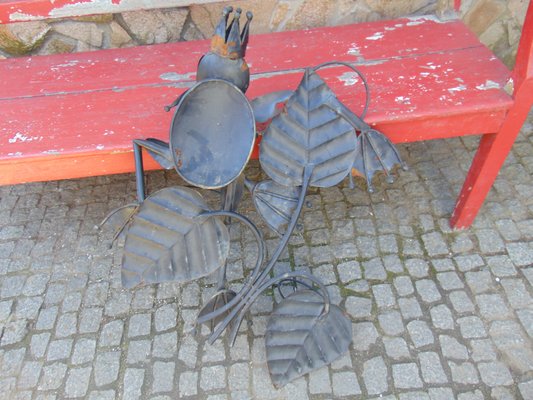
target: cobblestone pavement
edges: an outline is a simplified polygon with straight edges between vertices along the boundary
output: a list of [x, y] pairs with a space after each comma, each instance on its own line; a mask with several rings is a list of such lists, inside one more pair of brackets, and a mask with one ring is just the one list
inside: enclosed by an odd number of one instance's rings
[[[134, 176], [128, 175], [0, 187], [0, 399], [53, 399], [81, 397], [92, 399], [171, 399], [188, 397], [198, 399], [329, 399], [333, 398], [468, 399], [533, 399], [533, 182], [533, 118], [529, 120], [471, 230], [451, 231], [447, 222], [477, 142], [476, 138], [401, 145], [400, 150], [411, 168], [392, 186], [382, 185], [376, 194], [340, 187], [311, 191], [300, 229], [295, 235], [276, 270], [309, 269], [327, 284], [334, 302], [345, 308], [353, 323], [353, 343], [347, 356], [276, 391], [270, 384], [264, 351], [264, 329], [273, 304], [272, 296], [261, 296], [232, 348], [222, 339], [212, 346], [206, 343], [206, 327], [195, 334], [193, 324], [200, 306], [213, 292], [213, 278], [185, 285], [166, 284], [123, 290], [120, 283], [121, 246], [109, 248], [110, 232], [99, 233], [93, 228], [110, 209], [134, 200]], [[229, 273], [230, 285], [237, 289], [254, 262], [255, 246], [243, 229], [233, 226]], [[154, 172], [148, 176], [151, 190], [179, 182], [173, 173]], [[243, 204], [244, 213], [256, 220], [248, 196]], [[277, 240], [271, 235], [268, 241], [271, 248]], [[257, 165], [247, 172], [258, 175]]]

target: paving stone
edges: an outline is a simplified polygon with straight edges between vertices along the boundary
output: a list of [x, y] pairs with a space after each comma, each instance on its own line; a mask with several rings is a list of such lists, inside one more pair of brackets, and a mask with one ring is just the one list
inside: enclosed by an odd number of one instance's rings
[[332, 377], [332, 381], [333, 391], [334, 396], [352, 396], [361, 394], [361, 390], [355, 373], [350, 371], [346, 371], [342, 372], [337, 372], [333, 373]]
[[407, 320], [421, 317], [423, 314], [419, 304], [415, 297], [410, 297], [408, 298], [400, 298], [398, 301], [403, 318]]
[[191, 396], [196, 396], [198, 392], [197, 390], [198, 382], [198, 373], [191, 371], [185, 371], [180, 375], [179, 382], [179, 393], [180, 397]]
[[487, 385], [491, 387], [512, 385], [513, 380], [509, 370], [506, 365], [501, 362], [488, 362], [486, 363], [479, 363], [477, 367], [481, 376], [481, 380]]
[[102, 320], [103, 308], [86, 308], [82, 309], [80, 314], [79, 333], [83, 334], [86, 333], [93, 333], [98, 331]]
[[400, 314], [397, 310], [393, 310], [380, 314], [378, 317], [379, 323], [381, 328], [387, 335], [394, 336], [398, 335], [404, 332], [405, 328]]
[[408, 296], [414, 293], [414, 288], [411, 280], [410, 277], [406, 276], [399, 276], [394, 278], [394, 285], [396, 289], [396, 290], [400, 296]]
[[533, 338], [533, 310], [525, 309], [523, 310], [519, 310], [516, 312], [522, 325], [530, 337]]
[[486, 337], [487, 333], [483, 324], [480, 318], [476, 316], [471, 316], [467, 317], [463, 317], [456, 320], [460, 328], [461, 334], [463, 338], [475, 338]]
[[153, 339], [153, 345], [152, 356], [162, 358], [173, 358], [177, 352], [178, 346], [178, 339], [177, 332], [168, 332], [168, 333], [156, 335]]
[[425, 382], [429, 384], [442, 384], [447, 382], [448, 380], [441, 364], [438, 354], [434, 352], [423, 352], [418, 354], [422, 376], [422, 377]]
[[469, 385], [478, 384], [479, 380], [477, 372], [473, 364], [469, 362], [465, 362], [461, 364], [458, 364], [452, 361], [449, 361], [448, 364], [451, 370], [452, 379], [455, 383]]
[[53, 390], [57, 389], [62, 385], [63, 379], [65, 375], [67, 370], [67, 366], [62, 363], [54, 363], [43, 367], [43, 372], [42, 372], [38, 387], [39, 390]]
[[136, 314], [131, 316], [129, 321], [128, 328], [128, 337], [131, 338], [150, 334], [151, 326], [151, 314]]
[[353, 334], [353, 338], [352, 345], [355, 350], [360, 351], [365, 351], [369, 349], [375, 343], [379, 336], [379, 335], [373, 323], [369, 322], [362, 322], [353, 324], [352, 330]]
[[383, 264], [388, 272], [395, 274], [399, 274], [404, 273], [404, 270], [403, 263], [397, 253], [399, 252], [395, 252], [395, 254], [391, 254], [383, 256], [382, 258]]
[[430, 309], [430, 313], [432, 321], [433, 326], [438, 329], [446, 330], [450, 330], [454, 329], [454, 322], [452, 314], [450, 310], [445, 304], [440, 304], [435, 306]]
[[479, 308], [480, 313], [482, 317], [488, 319], [488, 320], [503, 319], [509, 316], [510, 312], [503, 299], [499, 294], [483, 294], [475, 296], [476, 302]]
[[117, 398], [114, 390], [103, 390], [101, 391], [92, 391], [89, 393], [88, 400], [113, 400]]
[[128, 364], [132, 364], [145, 362], [149, 360], [151, 348], [151, 340], [135, 340], [129, 342], [127, 356], [126, 360]]
[[168, 362], [156, 361], [153, 365], [153, 372], [152, 393], [169, 392], [173, 390], [174, 382], [175, 362]]
[[452, 399], [455, 397], [453, 392], [451, 388], [445, 387], [441, 387], [437, 388], [430, 388], [428, 389], [428, 393], [430, 397], [431, 400], [447, 400]]
[[529, 399], [533, 398], [533, 380], [528, 380], [530, 381], [520, 383], [518, 386], [521, 394], [524, 399]]
[[424, 347], [434, 342], [434, 338], [432, 332], [425, 321], [414, 320], [407, 324], [407, 329], [409, 333], [411, 339], [416, 348]]
[[460, 271], [465, 272], [484, 266], [484, 261], [479, 255], [475, 254], [476, 255], [471, 255], [455, 256], [454, 259]]
[[435, 283], [432, 280], [426, 279], [422, 280], [419, 280], [415, 282], [416, 289], [420, 296], [423, 301], [429, 303], [435, 302], [441, 299], [441, 295], [437, 288]]
[[127, 368], [124, 374], [124, 382], [123, 386], [124, 390], [123, 399], [126, 400], [134, 400], [142, 398], [142, 389], [144, 381], [145, 373], [144, 369]]
[[489, 291], [495, 288], [490, 272], [487, 270], [482, 270], [480, 271], [471, 271], [466, 273], [465, 276], [468, 285], [473, 293], [477, 294]]
[[410, 275], [411, 276], [417, 278], [423, 278], [428, 276], [429, 267], [428, 263], [424, 260], [420, 259], [409, 259], [405, 261], [405, 265]]
[[388, 390], [388, 382], [387, 384], [388, 374], [387, 367], [382, 357], [376, 357], [366, 361], [363, 365], [363, 373], [362, 375], [367, 392], [370, 395], [383, 393]]
[[162, 331], [170, 329], [175, 327], [177, 322], [177, 310], [175, 304], [167, 304], [157, 309], [155, 313], [155, 327], [156, 331]]
[[47, 361], [55, 361], [69, 358], [72, 349], [73, 339], [64, 339], [60, 340], [51, 341], [48, 348], [47, 357]]
[[43, 333], [37, 334], [32, 336], [30, 342], [30, 351], [32, 356], [37, 359], [43, 357], [46, 351], [51, 335], [50, 333]]
[[386, 279], [387, 275], [381, 259], [377, 258], [373, 259], [362, 263], [364, 274], [365, 279], [370, 280], [377, 280], [382, 281]]
[[37, 385], [42, 368], [42, 362], [32, 361], [27, 361], [23, 366], [18, 378], [17, 387], [20, 389], [32, 389]]
[[511, 260], [515, 266], [529, 266], [533, 265], [533, 248], [530, 243], [524, 242], [518, 242], [516, 243], [507, 243], [506, 245], [507, 251]]
[[337, 265], [337, 269], [340, 279], [343, 283], [347, 283], [354, 280], [362, 278], [362, 274], [361, 269], [357, 261], [347, 261]]
[[89, 366], [84, 368], [75, 368], [69, 369], [67, 378], [65, 386], [65, 396], [68, 398], [79, 397], [83, 397], [87, 392], [92, 369], [93, 368]]
[[461, 289], [465, 287], [461, 279], [455, 271], [451, 271], [449, 272], [443, 272], [437, 274], [437, 278], [442, 289], [449, 291], [456, 289]]
[[224, 388], [226, 386], [225, 367], [218, 365], [214, 365], [216, 366], [204, 367], [201, 369], [200, 386], [203, 390], [212, 390]]
[[457, 399], [460, 400], [484, 400], [484, 398], [483, 393], [479, 390], [474, 390], [476, 391], [459, 393]]
[[437, 272], [452, 271], [455, 269], [454, 265], [452, 260], [448, 258], [443, 258], [445, 259], [435, 259], [431, 260], [433, 267]]
[[442, 235], [438, 232], [431, 232], [422, 235], [422, 239], [425, 248], [429, 256], [432, 257], [440, 255], [448, 255], [449, 251], [445, 241]]
[[350, 296], [346, 300], [345, 304], [345, 308], [346, 312], [350, 314], [354, 318], [365, 318], [371, 316], [372, 305], [372, 301], [369, 299], [361, 297]]
[[76, 333], [77, 321], [77, 315], [74, 313], [67, 313], [59, 316], [56, 327], [55, 332], [56, 337], [62, 338], [70, 336]]
[[18, 297], [22, 292], [26, 281], [26, 277], [22, 275], [16, 275], [14, 276], [8, 276], [2, 278], [2, 286], [0, 290], [0, 298], [5, 299], [9, 297]]
[[94, 365], [94, 379], [96, 386], [103, 386], [112, 383], [116, 381], [118, 377], [120, 361], [120, 352], [105, 352], [97, 354], [96, 361]]
[[376, 303], [379, 308], [384, 308], [391, 307], [397, 304], [394, 296], [392, 292], [391, 285], [387, 284], [380, 284], [372, 286], [372, 290], [374, 299]]
[[46, 290], [46, 286], [50, 278], [48, 274], [34, 274], [36, 275], [31, 275], [27, 278], [21, 293], [26, 296], [34, 296], [43, 294]]
[[42, 309], [36, 322], [35, 329], [40, 330], [47, 330], [52, 329], [55, 323], [58, 313], [58, 307], [52, 307], [48, 308]]
[[387, 337], [383, 337], [383, 341], [385, 348], [386, 354], [393, 359], [398, 360], [405, 358], [410, 358], [410, 353], [407, 344], [403, 338], [399, 337], [395, 337], [391, 338]]
[[87, 306], [104, 306], [106, 302], [108, 294], [109, 284], [108, 282], [99, 282], [95, 283], [89, 284], [85, 293], [84, 300], [84, 304]]
[[1, 336], [0, 346], [6, 346], [18, 343], [24, 340], [28, 332], [28, 321], [24, 319], [14, 319], [9, 321], [5, 324], [2, 337]]
[[96, 346], [96, 341], [93, 339], [83, 338], [79, 338], [76, 342], [74, 346], [74, 350], [72, 355], [71, 362], [76, 365], [77, 364], [82, 364], [87, 362], [91, 362], [94, 358]]
[[118, 346], [121, 341], [124, 327], [124, 323], [120, 320], [115, 320], [108, 323], [103, 327], [100, 335], [99, 346], [103, 347], [112, 346]]
[[104, 310], [105, 315], [111, 317], [125, 316], [130, 310], [130, 306], [132, 298], [132, 293], [129, 291], [122, 291], [120, 292], [112, 292], [110, 297], [106, 300]]
[[496, 352], [491, 340], [487, 339], [481, 339], [479, 340], [472, 340], [470, 344], [471, 350], [471, 357], [475, 362], [496, 360], [497, 356]]
[[517, 272], [516, 268], [514, 267], [513, 263], [509, 257], [505, 255], [501, 256], [487, 257], [487, 264], [492, 274], [498, 277], [503, 278], [509, 276], [516, 276]]
[[471, 300], [468, 296], [465, 291], [453, 291], [448, 296], [450, 300], [455, 311], [460, 314], [471, 313], [475, 311], [474, 305]]
[[514, 394], [507, 388], [501, 387], [497, 387], [493, 389], [492, 388], [491, 395], [494, 400], [514, 400], [515, 398]]
[[[241, 391], [248, 392], [249, 390], [250, 366], [246, 363], [237, 363], [230, 366], [228, 377], [228, 385], [231, 392]], [[322, 368], [312, 372], [309, 380], [311, 393], [325, 393], [321, 390], [325, 384], [324, 379], [326, 378], [330, 389], [328, 393], [332, 390], [329, 384], [329, 374], [327, 368]], [[325, 371], [325, 378], [323, 371]]]
[[401, 389], [406, 389], [419, 388], [423, 387], [423, 384], [419, 374], [418, 366], [414, 363], [405, 363], [401, 364], [392, 364], [392, 371], [394, 383], [396, 388]]
[[512, 308], [516, 309], [519, 308], [525, 308], [533, 304], [533, 300], [525, 286], [524, 282], [518, 279], [502, 279], [501, 284], [505, 291], [506, 296]]
[[475, 232], [476, 236], [477, 236], [481, 252], [487, 254], [501, 252], [505, 251], [505, 245], [497, 231], [492, 229], [480, 229]]
[[[185, 336], [187, 337], [183, 338], [179, 346], [178, 359], [184, 362], [188, 368], [192, 368], [196, 365], [198, 346], [198, 344], [196, 340], [190, 336]], [[233, 349], [241, 343], [241, 340], [239, 340], [242, 336], [238, 336]]]
[[400, 393], [399, 398], [399, 400], [430, 400], [429, 396], [426, 392], [418, 391], [414, 391], [410, 392]]
[[455, 338], [447, 335], [440, 335], [439, 340], [443, 356], [449, 359], [464, 360], [468, 360], [468, 352], [467, 348], [463, 345]]

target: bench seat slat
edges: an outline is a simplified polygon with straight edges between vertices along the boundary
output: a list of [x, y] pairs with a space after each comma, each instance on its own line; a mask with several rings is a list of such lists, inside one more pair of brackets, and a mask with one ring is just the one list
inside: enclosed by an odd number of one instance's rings
[[[405, 19], [367, 23], [251, 36], [246, 58], [253, 73], [258, 74], [305, 67], [333, 60], [366, 63], [393, 58], [408, 58], [418, 55], [481, 46], [477, 38], [462, 23], [455, 21], [440, 23], [430, 19]], [[155, 85], [193, 81], [198, 60], [209, 48], [209, 41], [192, 41], [94, 52], [0, 60], [0, 76], [12, 76], [16, 79], [0, 80], [0, 98], [10, 98], [24, 96], [33, 96], [126, 87], [137, 85]]]
[[[9, 71], [13, 79], [3, 79], [0, 102], [0, 184], [80, 177], [133, 171], [134, 166], [131, 145], [132, 138], [155, 137], [166, 140], [172, 115], [163, 111], [163, 105], [168, 104], [194, 82], [194, 72], [198, 56], [206, 50], [207, 42], [190, 42], [71, 55], [0, 61], [0, 76]], [[502, 89], [511, 74], [462, 24], [455, 22], [439, 24], [433, 21], [408, 25], [409, 19], [401, 20], [314, 30], [313, 34], [294, 32], [253, 36], [248, 58], [253, 74], [248, 96], [253, 97], [276, 90], [295, 89], [302, 76], [301, 67], [334, 59], [355, 62], [368, 79], [371, 89], [372, 101], [367, 120], [385, 132], [395, 142], [405, 142], [497, 131], [513, 100]], [[327, 68], [320, 72], [341, 99], [356, 112], [361, 109], [363, 98], [360, 83], [353, 82], [353, 75], [345, 68]], [[428, 38], [430, 25], [434, 29], [444, 29], [442, 36], [449, 39], [448, 28], [466, 40], [443, 40], [438, 52], [436, 47], [437, 37], [430, 44]], [[356, 38], [380, 36], [375, 33], [383, 32], [383, 38], [367, 40], [369, 45], [359, 44], [358, 55], [353, 54], [354, 43], [367, 43]], [[329, 46], [317, 41], [317, 34], [321, 37], [336, 37], [339, 43]], [[405, 53], [402, 40], [418, 50]], [[147, 160], [147, 168], [157, 167], [151, 160]], [[292, 57], [285, 53], [290, 43]], [[385, 27], [396, 27], [395, 31], [385, 30]], [[283, 51], [275, 52], [283, 42]], [[116, 65], [115, 59], [127, 60]]]

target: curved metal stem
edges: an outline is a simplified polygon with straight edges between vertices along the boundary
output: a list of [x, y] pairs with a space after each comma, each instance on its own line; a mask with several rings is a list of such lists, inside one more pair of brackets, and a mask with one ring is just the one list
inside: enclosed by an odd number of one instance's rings
[[365, 94], [366, 98], [365, 101], [365, 105], [360, 117], [362, 120], [365, 117], [369, 107], [370, 101], [370, 92], [368, 83], [366, 79], [362, 73], [356, 68], [350, 64], [346, 62], [338, 61], [332, 61], [330, 62], [325, 62], [314, 67], [313, 68], [314, 71], [327, 66], [340, 65], [344, 66], [354, 71], [361, 79], [363, 83], [365, 90]]
[[[233, 308], [229, 314], [224, 319], [210, 336], [208, 340], [211, 344], [216, 340], [232, 320], [237, 314], [241, 308], [245, 307], [246, 305], [253, 296], [257, 289], [252, 289], [252, 285], [261, 286], [263, 282], [267, 277], [288, 243], [291, 235], [296, 226], [300, 214], [303, 207], [306, 194], [310, 181], [314, 165], [306, 165], [304, 169], [304, 173], [302, 189], [297, 206], [285, 233], [277, 247], [275, 252], [272, 257], [259, 276], [255, 279], [250, 279], [248, 280], [246, 292], [244, 298], [240, 295], [245, 288], [237, 295], [242, 298], [242, 299], [237, 306]], [[221, 311], [218, 315], [222, 313]]]
[[260, 232], [254, 224], [247, 218], [242, 215], [235, 212], [223, 210], [211, 211], [201, 214], [201, 216], [222, 216], [235, 218], [246, 225], [252, 232], [258, 244], [258, 256], [252, 274], [243, 288], [238, 292], [234, 298], [222, 307], [218, 308], [212, 312], [198, 317], [197, 323], [204, 323], [214, 319], [225, 313], [237, 304], [241, 300], [251, 287], [253, 283], [256, 279], [260, 272], [261, 266], [263, 263], [266, 252], [265, 247], [265, 243]]
[[329, 294], [323, 283], [311, 275], [305, 272], [297, 272], [286, 273], [280, 276], [271, 279], [264, 283], [257, 289], [254, 292], [250, 297], [248, 301], [240, 311], [236, 321], [233, 325], [229, 338], [231, 346], [235, 342], [238, 331], [244, 317], [253, 303], [262, 292], [271, 286], [281, 281], [293, 278], [304, 278], [311, 281], [317, 285], [322, 293], [322, 296], [324, 300], [324, 308], [321, 315], [325, 315], [329, 312], [330, 304], [330, 299]]

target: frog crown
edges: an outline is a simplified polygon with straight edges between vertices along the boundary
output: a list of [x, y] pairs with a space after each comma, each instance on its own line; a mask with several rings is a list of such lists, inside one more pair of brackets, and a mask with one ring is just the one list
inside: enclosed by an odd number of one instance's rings
[[252, 12], [248, 11], [246, 15], [247, 20], [243, 29], [240, 33], [240, 25], [239, 21], [242, 10], [239, 8], [236, 9], [232, 20], [228, 26], [228, 19], [233, 11], [233, 7], [228, 6], [223, 9], [221, 18], [215, 30], [211, 43], [211, 51], [223, 57], [234, 59], [242, 58], [244, 57], [248, 41], [250, 24], [253, 17]]

